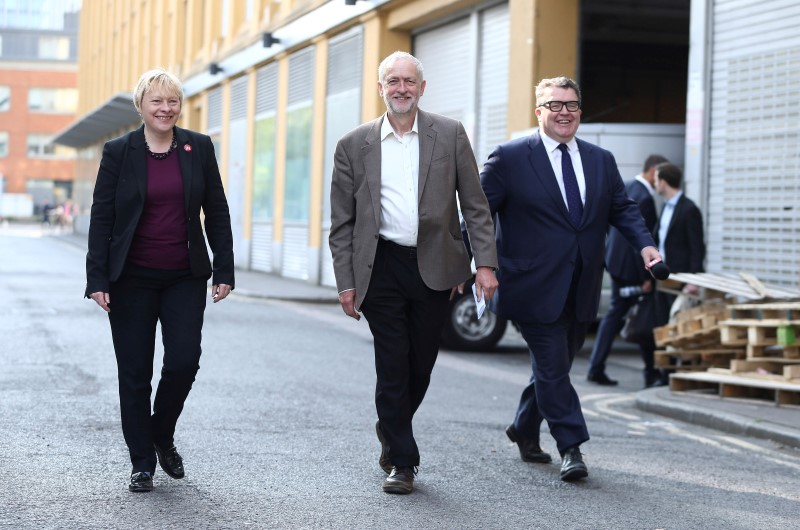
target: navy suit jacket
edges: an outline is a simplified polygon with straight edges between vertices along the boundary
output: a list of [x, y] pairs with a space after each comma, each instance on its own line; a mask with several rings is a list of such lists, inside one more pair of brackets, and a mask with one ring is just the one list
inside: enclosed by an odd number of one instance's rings
[[572, 224], [547, 153], [538, 130], [530, 136], [513, 140], [499, 146], [492, 152], [481, 173], [481, 182], [495, 220], [499, 268], [498, 273], [499, 287], [490, 307], [501, 317], [522, 322], [551, 323], [558, 319], [564, 308], [579, 256], [582, 262], [581, 274], [577, 278], [575, 315], [578, 321], [589, 322], [596, 318], [602, 281], [605, 240], [609, 225], [615, 226], [636, 248], [654, 246], [654, 242], [642, 219], [638, 206], [627, 195], [614, 158], [609, 151], [577, 139], [586, 183], [586, 196], [582, 221], [577, 227]]
[[[611, 226], [606, 243], [605, 260], [606, 269], [614, 279], [626, 285], [641, 285], [645, 280], [651, 277], [644, 267], [640, 252], [641, 249], [635, 249], [624, 237], [620, 231]], [[637, 203], [643, 219], [648, 229], [652, 231], [657, 222], [655, 202], [648, 188], [641, 182], [637, 180], [632, 180], [625, 185], [627, 195]]]
[[[665, 262], [673, 273], [696, 273], [704, 271], [705, 248], [702, 215], [697, 205], [683, 194], [676, 204], [664, 244]], [[655, 231], [655, 236], [658, 241], [660, 221]]]
[[[94, 190], [88, 238], [86, 297], [95, 292], [109, 292], [110, 283], [120, 278], [146, 200], [147, 182], [147, 152], [145, 147], [144, 126], [105, 143]], [[192, 274], [197, 277], [213, 277], [213, 284], [223, 283], [234, 287], [233, 243], [229, 211], [211, 139], [206, 135], [176, 127], [177, 150], [184, 190], [184, 204], [187, 223], [187, 243]], [[209, 257], [203, 227], [213, 254], [213, 267]], [[204, 215], [204, 222], [201, 226], [201, 208]]]

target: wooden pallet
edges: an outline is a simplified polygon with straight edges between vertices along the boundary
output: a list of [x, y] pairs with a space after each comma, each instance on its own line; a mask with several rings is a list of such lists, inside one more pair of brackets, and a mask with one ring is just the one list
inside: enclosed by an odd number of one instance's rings
[[656, 345], [660, 347], [671, 346], [682, 349], [688, 349], [713, 348], [720, 346], [720, 328], [716, 326], [709, 328], [696, 329], [690, 332], [684, 329], [685, 333], [679, 333], [678, 324], [669, 324], [658, 328], [654, 328], [654, 337]]
[[669, 385], [671, 391], [702, 391], [716, 393], [722, 398], [746, 398], [766, 400], [773, 402], [776, 406], [791, 405], [800, 406], [800, 384], [790, 382], [759, 379], [730, 374], [707, 372], [671, 373]]
[[732, 319], [719, 322], [721, 344], [729, 346], [747, 346], [747, 358], [766, 357], [773, 356], [791, 358], [800, 358], [800, 344], [795, 343], [796, 331], [800, 325], [800, 320], [784, 320]]
[[704, 370], [715, 367], [727, 368], [733, 360], [745, 358], [745, 351], [741, 349], [679, 349], [677, 350], [659, 350], [655, 351], [655, 364], [656, 368], [673, 369], [680, 371], [693, 371]]
[[698, 349], [705, 346], [711, 348], [720, 342], [718, 322], [731, 318], [724, 301], [718, 299], [714, 299], [706, 302], [701, 305], [681, 311], [676, 316], [675, 322], [654, 329], [654, 338], [657, 346], [672, 346], [682, 349]]
[[739, 359], [735, 359], [730, 361], [729, 369], [731, 374], [739, 374], [743, 375], [750, 374], [750, 376], [774, 376], [781, 380], [791, 381], [796, 379], [800, 383], [800, 359], [795, 360], [789, 359], [778, 359], [762, 358], [757, 360]]
[[786, 303], [743, 304], [738, 304], [729, 306], [730, 312], [730, 319], [738, 320], [743, 319], [768, 320], [800, 320], [800, 302], [788, 302]]

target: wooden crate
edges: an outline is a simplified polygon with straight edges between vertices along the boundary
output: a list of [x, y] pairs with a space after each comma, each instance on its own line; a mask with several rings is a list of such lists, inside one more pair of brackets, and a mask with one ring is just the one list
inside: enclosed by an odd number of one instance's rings
[[733, 374], [745, 375], [751, 377], [772, 379], [780, 381], [790, 381], [796, 383], [800, 383], [800, 360], [772, 359], [761, 359], [757, 360], [743, 359], [735, 359], [730, 361], [730, 373]]
[[680, 371], [693, 371], [704, 370], [715, 367], [723, 368], [727, 368], [732, 360], [745, 358], [745, 349], [677, 349], [675, 350], [659, 350], [655, 351], [655, 364], [656, 368], [673, 369]]
[[800, 407], [800, 384], [789, 382], [758, 379], [731, 374], [703, 372], [671, 373], [669, 383], [671, 391], [694, 391], [709, 392], [717, 394], [722, 398], [744, 398], [764, 400], [772, 402], [778, 406], [791, 405]]
[[779, 320], [800, 320], [800, 302], [788, 302], [784, 303], [744, 304], [730, 305], [730, 319]]

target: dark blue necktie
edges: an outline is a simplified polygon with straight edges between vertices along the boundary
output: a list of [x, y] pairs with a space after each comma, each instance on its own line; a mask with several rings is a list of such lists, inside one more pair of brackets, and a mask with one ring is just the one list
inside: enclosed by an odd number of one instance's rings
[[583, 206], [575, 172], [573, 167], [567, 144], [560, 144], [558, 147], [562, 153], [561, 159], [562, 173], [570, 218], [574, 226], [578, 227], [581, 221], [583, 210]]

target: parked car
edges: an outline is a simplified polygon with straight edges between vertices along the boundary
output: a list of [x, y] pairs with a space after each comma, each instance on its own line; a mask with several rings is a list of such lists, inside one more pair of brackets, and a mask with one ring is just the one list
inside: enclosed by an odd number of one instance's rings
[[472, 292], [474, 277], [465, 284], [463, 294], [456, 293], [450, 302], [448, 316], [444, 326], [441, 343], [443, 347], [451, 349], [469, 351], [491, 351], [503, 336], [507, 326], [507, 321], [498, 317], [490, 311], [485, 311], [481, 319], [477, 319], [477, 311]]
[[[494, 349], [505, 333], [508, 323], [505, 319], [500, 318], [490, 311], [486, 310], [480, 321], [477, 317], [477, 311], [474, 301], [472, 291], [473, 278], [466, 283], [463, 294], [456, 293], [449, 305], [448, 316], [443, 329], [441, 344], [443, 348], [465, 351], [490, 351]], [[609, 307], [610, 295], [610, 280], [606, 272], [604, 279], [598, 316], [590, 332], [596, 331], [596, 326]]]

